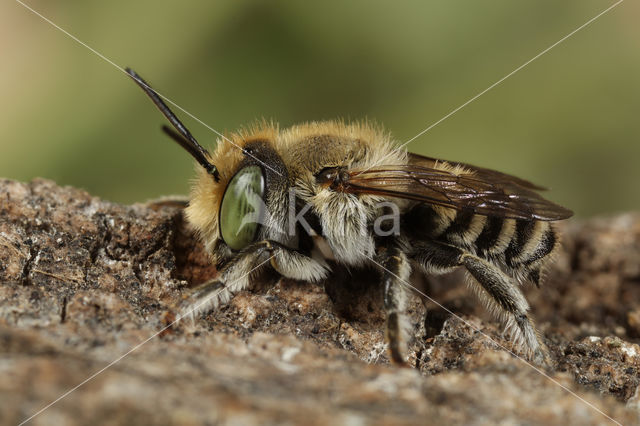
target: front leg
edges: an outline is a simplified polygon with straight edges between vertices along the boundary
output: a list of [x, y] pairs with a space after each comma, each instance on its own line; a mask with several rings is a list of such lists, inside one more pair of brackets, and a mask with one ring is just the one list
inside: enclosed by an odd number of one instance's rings
[[386, 337], [389, 347], [389, 351], [392, 362], [402, 365], [406, 364], [407, 343], [409, 339], [409, 333], [410, 325], [405, 315], [407, 299], [405, 287], [411, 273], [411, 268], [406, 256], [399, 248], [381, 246], [376, 249], [376, 261], [382, 269], [383, 300], [387, 318], [386, 323]]
[[179, 308], [180, 317], [188, 316], [194, 318], [198, 315], [211, 311], [221, 304], [225, 304], [237, 293], [248, 288], [252, 278], [260, 269], [268, 264], [277, 272], [285, 277], [294, 279], [314, 282], [323, 279], [329, 272], [328, 268], [315, 260], [297, 251], [290, 249], [274, 241], [265, 240], [252, 244], [241, 251], [221, 270], [217, 277], [198, 286], [189, 294], [181, 304]]

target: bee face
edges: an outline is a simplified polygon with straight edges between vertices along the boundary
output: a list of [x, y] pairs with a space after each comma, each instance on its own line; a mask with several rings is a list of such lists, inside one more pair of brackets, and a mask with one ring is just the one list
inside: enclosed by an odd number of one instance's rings
[[[188, 220], [201, 236], [208, 250], [212, 251], [216, 241], [221, 239], [221, 232], [223, 227], [226, 235], [234, 234], [241, 229], [233, 229], [235, 217], [241, 212], [242, 204], [248, 199], [241, 193], [239, 185], [246, 184], [248, 178], [261, 187], [259, 197], [263, 197], [266, 190], [266, 180], [262, 164], [246, 154], [253, 151], [250, 141], [240, 133], [230, 135], [231, 143], [219, 143], [212, 155], [207, 153], [207, 158], [212, 164], [216, 164], [219, 175], [218, 181], [202, 167], [197, 167], [197, 175], [191, 192], [190, 201], [185, 213]], [[263, 140], [267, 140], [276, 130], [265, 126], [260, 134]], [[224, 220], [222, 220], [223, 207], [222, 202], [226, 194], [229, 198], [224, 207]], [[249, 230], [246, 226], [242, 232], [245, 240]], [[238, 175], [241, 169], [252, 166], [252, 168]], [[235, 248], [240, 245], [239, 240], [231, 243]], [[254, 160], [252, 164], [249, 160]], [[231, 189], [227, 192], [231, 184]]]
[[[405, 288], [412, 273], [441, 274], [463, 266], [474, 279], [472, 286], [494, 314], [505, 321], [507, 328], [531, 358], [541, 364], [548, 361], [548, 354], [528, 312], [528, 305], [516, 282], [528, 280], [538, 284], [542, 273], [558, 246], [559, 239], [551, 222], [571, 216], [571, 211], [543, 199], [537, 192], [543, 189], [525, 180], [488, 169], [411, 154], [395, 149], [391, 138], [380, 129], [366, 123], [346, 124], [340, 121], [304, 124], [283, 130], [264, 122], [231, 135], [227, 141], [219, 141], [213, 155], [201, 147], [146, 83], [131, 71], [131, 75], [175, 126], [179, 133], [167, 132], [198, 161], [198, 174], [186, 212], [187, 218], [217, 263], [223, 266], [218, 277], [198, 288], [183, 309], [192, 313], [210, 310], [249, 286], [253, 269], [269, 267], [284, 277], [306, 281], [320, 281], [331, 274], [331, 261], [355, 270], [366, 265], [380, 268], [391, 360], [404, 363], [409, 326], [405, 319], [406, 299]], [[392, 222], [385, 229], [380, 225], [386, 221]]]

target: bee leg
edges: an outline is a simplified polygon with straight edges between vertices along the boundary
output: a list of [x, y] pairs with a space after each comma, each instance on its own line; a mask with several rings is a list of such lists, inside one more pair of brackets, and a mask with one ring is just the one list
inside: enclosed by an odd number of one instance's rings
[[235, 294], [249, 287], [252, 274], [268, 263], [280, 274], [289, 278], [310, 281], [317, 281], [325, 277], [329, 272], [328, 268], [311, 258], [299, 252], [290, 249], [274, 241], [264, 240], [253, 244], [244, 249], [222, 269], [217, 277], [198, 286], [185, 299], [179, 309], [182, 317], [187, 316], [194, 318], [198, 315], [211, 311], [221, 304], [227, 303]]
[[549, 358], [547, 350], [542, 342], [531, 318], [528, 314], [529, 306], [525, 298], [515, 282], [499, 268], [485, 260], [448, 244], [431, 241], [420, 244], [414, 254], [414, 259], [423, 266], [428, 273], [445, 273], [458, 266], [465, 266], [470, 274], [474, 279], [470, 281], [472, 287], [493, 314], [505, 322], [508, 330], [512, 335], [517, 344], [522, 344], [537, 363], [542, 364], [548, 363]]
[[226, 304], [237, 293], [249, 287], [252, 272], [257, 272], [263, 262], [267, 261], [267, 253], [262, 245], [258, 246], [250, 246], [251, 250], [247, 250], [240, 253], [220, 271], [217, 277], [199, 285], [186, 295], [178, 307], [179, 317], [190, 317], [193, 321], [199, 315], [212, 311], [221, 304]]
[[482, 292], [478, 291], [481, 299], [485, 299], [490, 311], [504, 321], [516, 344], [523, 344], [535, 362], [541, 365], [549, 363], [549, 354], [529, 314], [529, 304], [515, 282], [501, 270], [487, 261], [476, 256], [465, 254], [462, 258], [462, 262], [469, 272], [489, 297], [485, 298]]
[[407, 295], [404, 286], [408, 280], [411, 272], [411, 267], [404, 253], [399, 248], [392, 248], [382, 247], [377, 250], [376, 260], [382, 267], [383, 301], [386, 314], [386, 339], [389, 345], [390, 356], [393, 363], [401, 365], [406, 365], [405, 357], [407, 350], [408, 333], [410, 326], [405, 315]]
[[296, 280], [311, 282], [318, 282], [327, 277], [330, 271], [330, 267], [327, 263], [319, 261], [299, 251], [288, 248], [279, 243], [272, 241], [267, 241], [270, 246], [268, 249], [271, 254], [271, 266], [284, 277]]

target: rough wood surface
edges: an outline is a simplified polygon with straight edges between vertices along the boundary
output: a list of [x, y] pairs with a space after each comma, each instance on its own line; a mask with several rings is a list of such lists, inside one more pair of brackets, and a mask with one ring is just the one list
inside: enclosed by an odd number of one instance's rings
[[172, 317], [166, 313], [192, 286], [215, 274], [200, 246], [185, 227], [179, 210], [167, 207], [156, 211], [142, 205], [124, 206], [102, 201], [82, 191], [39, 179], [27, 184], [0, 180], [0, 421], [4, 424], [19, 424], [109, 364], [118, 361], [31, 420], [32, 424], [357, 424], [516, 424], [605, 424], [610, 421], [593, 406], [625, 425], [640, 423], [640, 215], [630, 214], [567, 224], [564, 228], [564, 247], [541, 289], [526, 288], [533, 312], [557, 363], [547, 378], [508, 352], [512, 345], [465, 287], [460, 273], [431, 282], [428, 294], [460, 317], [454, 317], [415, 296], [410, 304], [417, 335], [411, 345], [411, 369], [390, 366], [383, 346], [383, 318], [374, 275], [320, 286], [261, 277], [259, 288], [240, 294], [227, 306], [192, 323], [185, 321], [156, 336]]

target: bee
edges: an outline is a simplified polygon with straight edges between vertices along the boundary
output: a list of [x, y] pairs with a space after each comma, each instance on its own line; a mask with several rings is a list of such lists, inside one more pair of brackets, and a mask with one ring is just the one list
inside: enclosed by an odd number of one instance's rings
[[502, 321], [514, 340], [530, 359], [540, 364], [548, 363], [548, 352], [529, 312], [529, 305], [517, 284], [527, 281], [539, 285], [543, 271], [559, 247], [559, 236], [552, 222], [572, 217], [572, 212], [541, 197], [537, 192], [545, 188], [507, 174], [462, 163], [440, 160], [399, 150], [390, 135], [369, 123], [313, 122], [282, 129], [276, 125], [264, 122], [221, 139], [212, 153], [203, 148], [157, 94], [138, 74], [127, 68], [127, 73], [145, 92], [175, 128], [162, 128], [195, 159], [200, 167], [185, 210], [187, 220], [196, 231], [220, 272], [215, 278], [197, 287], [183, 306], [183, 311], [201, 315], [230, 300], [236, 293], [249, 288], [258, 269], [270, 268], [285, 278], [318, 283], [331, 277], [333, 264], [355, 270], [372, 266], [380, 271], [383, 306], [386, 313], [386, 338], [391, 361], [405, 364], [410, 328], [407, 318], [407, 284], [412, 273], [443, 274], [463, 266], [467, 270], [471, 287], [492, 313]]

